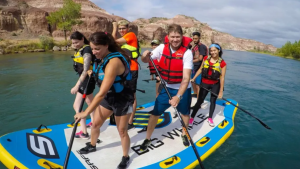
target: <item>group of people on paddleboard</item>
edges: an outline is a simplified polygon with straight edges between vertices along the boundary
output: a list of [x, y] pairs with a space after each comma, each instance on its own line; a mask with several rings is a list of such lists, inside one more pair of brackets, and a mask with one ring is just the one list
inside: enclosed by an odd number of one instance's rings
[[[71, 93], [76, 95], [73, 107], [76, 113], [74, 117], [76, 121], [80, 121], [81, 129], [75, 136], [77, 138], [90, 139], [86, 146], [79, 150], [80, 153], [85, 154], [96, 151], [96, 144], [97, 140], [100, 135], [100, 128], [109, 117], [113, 119], [117, 127], [121, 141], [123, 152], [122, 159], [117, 168], [127, 168], [130, 159], [129, 155], [130, 139], [127, 131], [134, 127], [134, 117], [137, 103], [136, 98], [137, 83], [139, 67], [138, 61], [138, 57], [141, 56], [141, 61], [149, 64], [150, 75], [152, 80], [156, 80], [156, 98], [153, 110], [149, 112], [150, 116], [148, 123], [146, 137], [140, 147], [141, 151], [145, 151], [151, 143], [151, 136], [154, 131], [159, 117], [171, 106], [175, 107], [180, 113], [182, 119], [186, 126], [192, 126], [194, 118], [204, 100], [208, 93], [208, 91], [201, 88], [198, 84], [218, 94], [219, 99], [223, 96], [224, 81], [226, 70], [226, 63], [222, 58], [222, 49], [220, 45], [216, 43], [211, 44], [208, 49], [205, 45], [200, 42], [201, 34], [197, 32], [192, 33], [192, 38], [183, 36], [183, 31], [180, 25], [174, 24], [169, 25], [168, 29], [168, 33], [162, 45], [158, 39], [154, 39], [151, 43], [152, 51], [146, 50], [141, 55], [141, 49], [137, 37], [134, 33], [129, 31], [129, 22], [125, 20], [117, 22], [113, 22], [113, 29], [112, 34], [105, 32], [94, 32], [87, 40], [83, 34], [77, 31], [72, 33], [70, 37], [72, 45], [77, 50], [73, 57], [73, 62], [74, 70], [78, 73], [79, 78], [75, 85], [71, 90]], [[208, 124], [213, 127], [214, 123], [212, 118], [216, 103], [217, 97], [211, 94]], [[79, 112], [80, 104], [84, 94], [88, 106], [84, 111]], [[190, 144], [187, 135], [183, 129], [182, 137], [183, 145], [188, 147]], [[191, 108], [192, 93], [191, 89], [192, 85], [194, 93], [197, 97], [197, 103]], [[93, 96], [96, 83], [100, 89], [98, 93]], [[91, 117], [91, 122], [86, 125], [86, 119], [89, 114]], [[90, 136], [87, 131], [87, 127], [91, 128]], [[117, 31], [122, 37], [117, 39]], [[170, 100], [168, 93], [172, 96]], [[151, 63], [152, 58], [154, 65]]]

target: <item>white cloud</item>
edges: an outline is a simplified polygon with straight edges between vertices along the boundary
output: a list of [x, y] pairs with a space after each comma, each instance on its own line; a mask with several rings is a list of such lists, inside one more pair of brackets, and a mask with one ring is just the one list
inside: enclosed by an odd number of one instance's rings
[[110, 13], [120, 16], [132, 21], [138, 18], [165, 17], [171, 18], [178, 14], [182, 14], [194, 17], [200, 21], [200, 22], [207, 23], [214, 29], [231, 34], [237, 37], [252, 39], [260, 41], [267, 44], [272, 44], [279, 47], [287, 41], [291, 41], [300, 40], [300, 0], [262, 0], [258, 1], [248, 0], [216, 0], [212, 1], [208, 0], [163, 0], [112, 0], [108, 1], [104, 0], [90, 0]]

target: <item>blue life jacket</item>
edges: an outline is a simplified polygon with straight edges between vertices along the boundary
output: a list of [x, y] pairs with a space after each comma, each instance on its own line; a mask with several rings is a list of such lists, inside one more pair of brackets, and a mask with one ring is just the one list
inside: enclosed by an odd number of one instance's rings
[[130, 65], [122, 54], [118, 52], [113, 52], [115, 53], [110, 53], [106, 56], [101, 64], [97, 64], [97, 62], [94, 63], [93, 70], [95, 79], [99, 87], [100, 87], [105, 75], [104, 71], [105, 67], [111, 58], [120, 58], [125, 67], [125, 70], [123, 74], [121, 75], [116, 76], [115, 80], [109, 92], [119, 93], [123, 91], [125, 84], [126, 86], [126, 81], [130, 81], [132, 78], [132, 76], [130, 70]]

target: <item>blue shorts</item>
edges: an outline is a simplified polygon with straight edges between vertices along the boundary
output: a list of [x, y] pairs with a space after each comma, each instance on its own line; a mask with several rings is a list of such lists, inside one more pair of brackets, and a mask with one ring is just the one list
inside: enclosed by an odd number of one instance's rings
[[[168, 94], [167, 93], [164, 87], [156, 99], [153, 111], [152, 110], [152, 115], [159, 116], [165, 112], [165, 110], [169, 108], [170, 107]], [[177, 108], [178, 112], [179, 112], [184, 115], [188, 115], [190, 114], [191, 96], [191, 88], [188, 88], [183, 95], [182, 98], [176, 108]], [[178, 91], [178, 89], [167, 88], [170, 94], [172, 97], [177, 95]]]
[[[200, 84], [201, 83], [201, 79], [202, 75], [201, 73], [195, 80], [195, 83]], [[195, 75], [197, 71], [193, 70], [191, 76], [192, 79]]]

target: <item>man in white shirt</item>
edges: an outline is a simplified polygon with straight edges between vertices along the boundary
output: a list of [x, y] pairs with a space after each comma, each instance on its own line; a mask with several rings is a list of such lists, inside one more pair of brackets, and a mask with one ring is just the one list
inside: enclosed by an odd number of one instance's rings
[[[188, 126], [191, 100], [191, 85], [190, 81], [191, 71], [193, 68], [193, 55], [189, 47], [189, 43], [193, 40], [183, 36], [183, 32], [181, 26], [176, 24], [171, 24], [168, 29], [168, 43], [160, 45], [151, 52], [147, 50], [142, 54], [141, 60], [147, 64], [150, 60], [150, 55], [153, 60], [158, 59], [159, 61], [159, 72], [167, 87], [172, 99], [170, 100], [167, 93], [165, 89], [162, 90], [156, 99], [154, 108], [148, 122], [147, 133], [146, 138], [140, 148], [142, 151], [146, 150], [151, 143], [151, 136], [154, 130], [158, 120], [161, 114], [167, 109], [171, 106], [176, 107], [182, 118], [186, 126]], [[189, 141], [183, 129], [182, 139], [185, 146], [189, 146]]]

